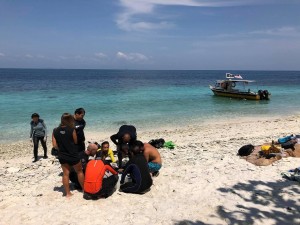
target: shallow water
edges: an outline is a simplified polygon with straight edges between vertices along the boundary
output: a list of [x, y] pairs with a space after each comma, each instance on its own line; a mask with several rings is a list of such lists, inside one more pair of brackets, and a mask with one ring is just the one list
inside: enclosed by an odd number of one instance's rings
[[[298, 96], [300, 96], [300, 71], [151, 71], [129, 70], [63, 70], [41, 69], [0, 69], [0, 106], [2, 122], [0, 132], [0, 142], [4, 142], [25, 139], [29, 137], [30, 117], [32, 113], [38, 112], [45, 121], [50, 132], [58, 125], [62, 113], [67, 112], [74, 113], [75, 108], [84, 107], [86, 112], [87, 131], [103, 131], [113, 133], [117, 131], [119, 126], [126, 123], [134, 125], [138, 128], [151, 129], [167, 126], [183, 126], [187, 124], [200, 123], [206, 120], [243, 117], [261, 117], [294, 114], [299, 112]], [[224, 78], [226, 72], [237, 73], [241, 74], [244, 79], [253, 79], [258, 81], [258, 85], [250, 89], [268, 89], [272, 94], [272, 99], [268, 101], [253, 101], [227, 98], [214, 96], [208, 87], [209, 84], [214, 84], [215, 80]]]

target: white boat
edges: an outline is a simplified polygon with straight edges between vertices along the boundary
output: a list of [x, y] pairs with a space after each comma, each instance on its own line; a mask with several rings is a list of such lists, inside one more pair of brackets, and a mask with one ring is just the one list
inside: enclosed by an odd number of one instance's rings
[[237, 74], [226, 73], [226, 79], [222, 80], [217, 80], [214, 86], [210, 85], [209, 86], [210, 88], [216, 96], [220, 96], [233, 98], [237, 98], [253, 100], [269, 100], [271, 95], [272, 94], [267, 91], [269, 90], [262, 90], [254, 91], [249, 88], [245, 87], [251, 83], [257, 82], [253, 80], [247, 80], [243, 79], [241, 75]]

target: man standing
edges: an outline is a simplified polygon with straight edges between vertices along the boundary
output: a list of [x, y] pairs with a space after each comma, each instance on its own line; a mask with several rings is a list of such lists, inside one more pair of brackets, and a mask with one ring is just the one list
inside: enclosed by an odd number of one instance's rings
[[85, 151], [85, 139], [84, 130], [86, 123], [84, 119], [83, 119], [85, 115], [85, 111], [84, 108], [79, 108], [75, 110], [74, 116], [75, 124], [75, 128], [77, 136], [78, 142], [78, 151], [80, 152]]
[[38, 159], [38, 147], [39, 141], [40, 141], [44, 150], [44, 159], [48, 158], [47, 153], [47, 147], [46, 143], [47, 137], [47, 130], [44, 120], [40, 119], [40, 117], [38, 113], [33, 113], [31, 117], [32, 119], [32, 121], [30, 123], [31, 128], [30, 133], [30, 141], [33, 142], [34, 148], [34, 158], [33, 162], [36, 162]]

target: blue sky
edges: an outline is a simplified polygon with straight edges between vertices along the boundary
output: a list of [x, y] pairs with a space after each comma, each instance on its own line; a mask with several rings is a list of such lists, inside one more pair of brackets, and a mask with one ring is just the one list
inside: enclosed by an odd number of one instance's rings
[[294, 0], [87, 0], [58, 0], [47, 1], [33, 0], [0, 0], [0, 68], [81, 68], [104, 69], [207, 69], [268, 70], [300, 70], [300, 0]]

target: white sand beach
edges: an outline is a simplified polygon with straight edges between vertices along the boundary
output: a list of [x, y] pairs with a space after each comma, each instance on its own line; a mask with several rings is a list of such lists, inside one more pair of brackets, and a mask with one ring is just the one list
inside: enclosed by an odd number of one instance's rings
[[[239, 148], [247, 144], [259, 145], [293, 133], [299, 135], [300, 114], [283, 118], [255, 119], [239, 119], [196, 124], [180, 128], [162, 128], [158, 131], [138, 130], [138, 138], [147, 143], [150, 139], [163, 138], [167, 141], [171, 140], [176, 144], [176, 148], [172, 150], [164, 148], [159, 150], [163, 160], [163, 166], [158, 177], [154, 177], [154, 184], [149, 192], [143, 195], [126, 194], [116, 190], [110, 198], [91, 201], [84, 200], [81, 192], [73, 190], [74, 196], [69, 199], [63, 197], [63, 188], [61, 180], [61, 168], [57, 160], [52, 156], [47, 159], [41, 159], [36, 163], [32, 163], [32, 148], [29, 143], [22, 142], [9, 144], [1, 144], [0, 178], [0, 224], [124, 224], [175, 224], [179, 225], [188, 224], [262, 224], [266, 225], [281, 224], [300, 224], [300, 187], [299, 183], [283, 179], [280, 173], [300, 166], [300, 158], [288, 157], [275, 162], [271, 165], [262, 167], [256, 166], [242, 159], [236, 155]], [[101, 133], [93, 134], [86, 132], [87, 141], [98, 141], [109, 140], [110, 134]], [[48, 140], [49, 153], [52, 145]], [[41, 145], [38, 152], [42, 155]]]

